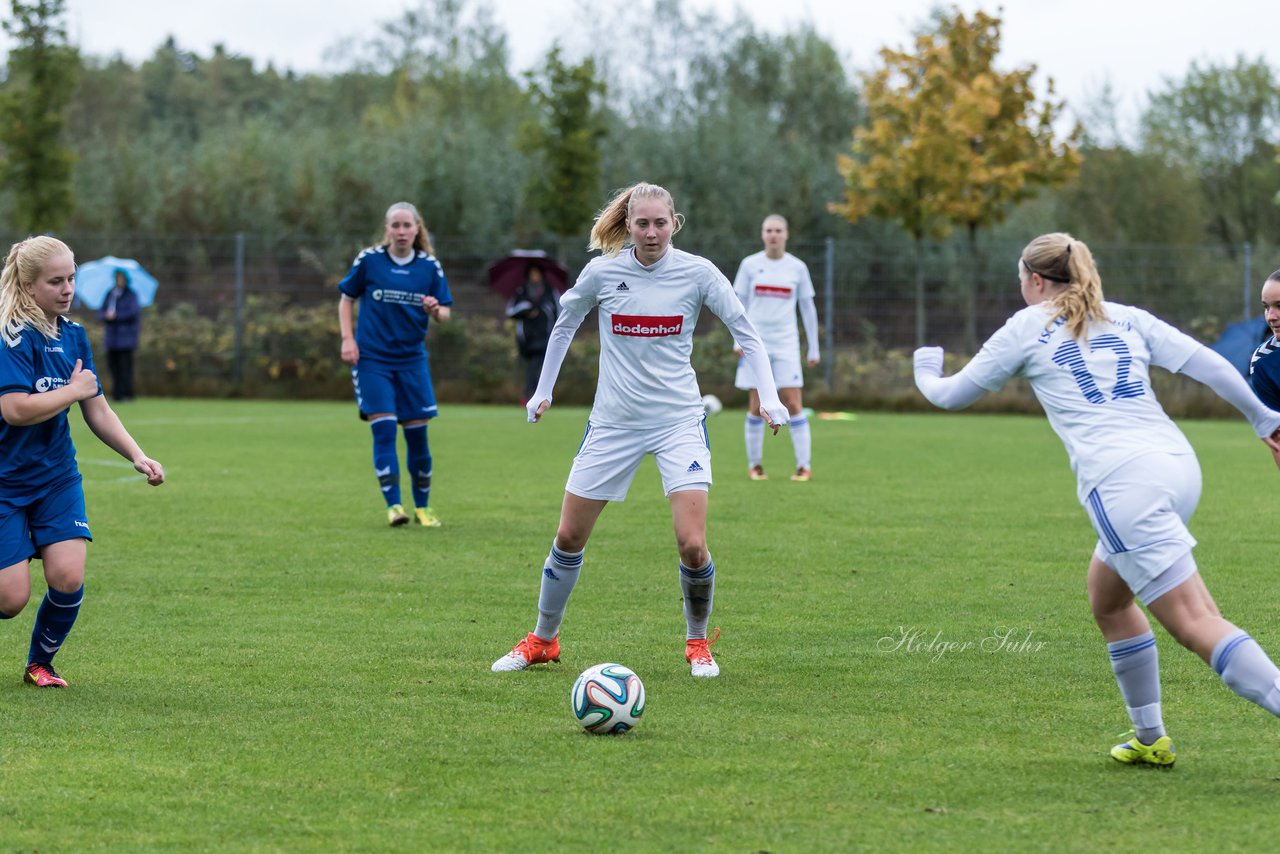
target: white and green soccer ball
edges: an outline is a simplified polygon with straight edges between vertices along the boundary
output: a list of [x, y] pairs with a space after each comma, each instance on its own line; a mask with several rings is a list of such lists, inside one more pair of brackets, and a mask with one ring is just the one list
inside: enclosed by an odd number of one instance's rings
[[723, 410], [723, 405], [719, 398], [711, 393], [703, 396], [702, 401], [705, 411], [708, 416], [713, 416], [719, 413]]
[[575, 718], [584, 729], [593, 734], [623, 734], [634, 728], [638, 723], [645, 709], [645, 689], [639, 677], [627, 667], [614, 663], [602, 663], [586, 669], [576, 680], [571, 691], [571, 706]]

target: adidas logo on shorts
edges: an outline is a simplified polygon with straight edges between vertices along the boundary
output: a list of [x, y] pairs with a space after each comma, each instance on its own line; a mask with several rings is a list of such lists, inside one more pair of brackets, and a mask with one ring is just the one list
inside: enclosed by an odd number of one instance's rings
[[704, 470], [696, 460], [687, 468], [686, 473], [702, 472]]

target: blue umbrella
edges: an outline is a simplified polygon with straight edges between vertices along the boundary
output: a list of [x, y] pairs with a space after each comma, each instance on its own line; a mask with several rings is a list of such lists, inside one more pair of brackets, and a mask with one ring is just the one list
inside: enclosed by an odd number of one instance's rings
[[101, 308], [107, 295], [114, 287], [116, 271], [123, 271], [128, 278], [130, 287], [138, 297], [140, 308], [153, 304], [158, 285], [157, 281], [135, 260], [106, 256], [100, 259], [79, 265], [76, 270], [76, 298], [89, 309], [96, 310]]

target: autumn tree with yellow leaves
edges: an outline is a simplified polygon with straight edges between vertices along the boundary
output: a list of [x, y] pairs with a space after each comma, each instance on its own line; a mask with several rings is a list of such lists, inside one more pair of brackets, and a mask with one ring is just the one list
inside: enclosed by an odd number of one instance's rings
[[[926, 335], [923, 259], [924, 239], [943, 239], [959, 226], [967, 229], [973, 251], [979, 229], [1002, 221], [1014, 205], [1043, 188], [1058, 186], [1078, 172], [1081, 159], [1077, 149], [1081, 131], [1078, 126], [1060, 140], [1053, 129], [1064, 105], [1053, 100], [1053, 82], [1047, 82], [1047, 99], [1039, 102], [1031, 83], [1035, 65], [1003, 73], [993, 68], [1000, 46], [1001, 18], [978, 11], [970, 19], [954, 7], [937, 15], [933, 26], [915, 38], [915, 53], [881, 49], [882, 67], [864, 76], [868, 124], [855, 130], [850, 155], [838, 155], [838, 169], [845, 182], [844, 199], [829, 208], [853, 222], [869, 215], [897, 221], [914, 237], [916, 247], [915, 286], [917, 344], [924, 344]], [[970, 276], [966, 290], [965, 330], [967, 344], [975, 346], [975, 281]]]

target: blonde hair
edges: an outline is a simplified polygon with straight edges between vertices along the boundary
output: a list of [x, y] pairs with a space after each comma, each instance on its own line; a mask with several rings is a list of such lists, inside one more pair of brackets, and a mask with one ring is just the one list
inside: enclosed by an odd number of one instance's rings
[[1051, 323], [1061, 318], [1072, 338], [1086, 339], [1089, 322], [1108, 320], [1104, 308], [1101, 280], [1091, 253], [1085, 244], [1066, 233], [1049, 233], [1035, 238], [1023, 250], [1020, 260], [1027, 271], [1063, 286], [1048, 298], [1055, 311]]
[[57, 320], [50, 320], [25, 287], [35, 285], [51, 257], [62, 254], [73, 255], [68, 246], [58, 239], [47, 236], [34, 236], [12, 245], [0, 274], [0, 332], [9, 347], [16, 346], [23, 328], [30, 327], [53, 339], [59, 338]]
[[[384, 222], [389, 219], [396, 210], [403, 210], [410, 213], [419, 227], [414, 239], [414, 248], [430, 255], [434, 255], [433, 249], [430, 242], [429, 232], [421, 215], [413, 204], [405, 201], [401, 201], [393, 204], [388, 208], [384, 217]], [[389, 245], [390, 241], [385, 238], [385, 225], [382, 246]]]
[[597, 215], [591, 231], [588, 249], [593, 250], [598, 249], [608, 256], [615, 256], [627, 245], [629, 237], [628, 222], [638, 200], [653, 198], [665, 204], [674, 222], [673, 235], [683, 226], [684, 216], [676, 212], [672, 196], [666, 189], [658, 185], [641, 182], [617, 192], [605, 207]]

